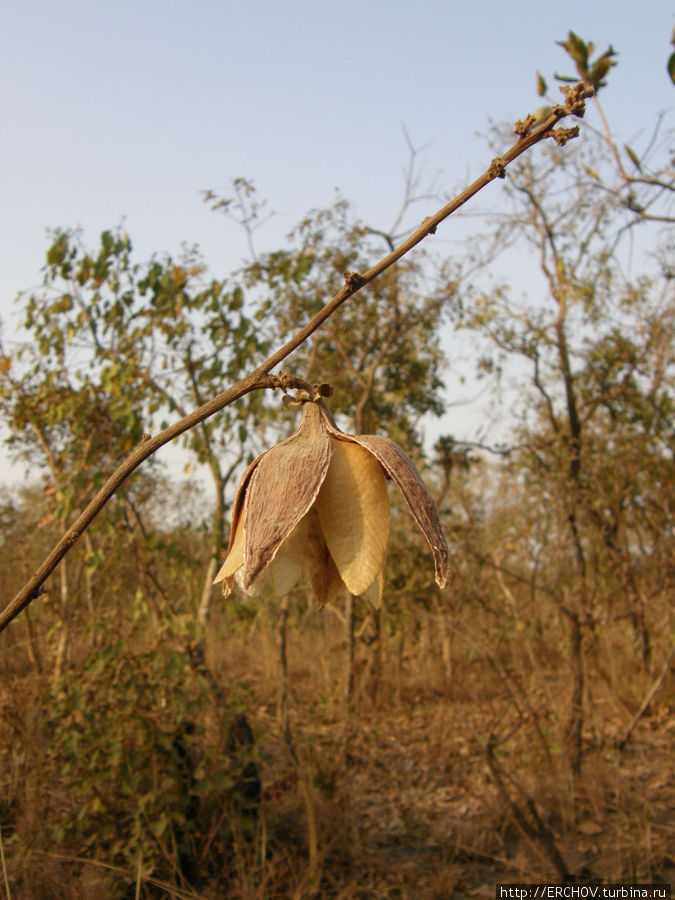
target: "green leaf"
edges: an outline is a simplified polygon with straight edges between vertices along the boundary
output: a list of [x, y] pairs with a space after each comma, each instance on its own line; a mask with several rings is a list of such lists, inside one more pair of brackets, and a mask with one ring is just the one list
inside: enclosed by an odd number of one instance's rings
[[672, 82], [675, 84], [675, 52], [669, 58], [667, 66], [667, 70]]
[[612, 63], [607, 57], [602, 57], [594, 64], [589, 74], [589, 81], [596, 89], [602, 84], [602, 80], [609, 70]]
[[230, 309], [234, 311], [241, 309], [243, 302], [244, 297], [243, 292], [240, 286], [236, 286], [232, 293], [232, 297], [230, 303]]
[[62, 264], [64, 262], [68, 248], [68, 236], [64, 233], [62, 233], [47, 250], [46, 259], [49, 265], [57, 266]]
[[589, 81], [597, 91], [606, 84], [604, 79], [610, 68], [616, 65], [616, 61], [612, 58], [617, 55], [611, 45], [607, 51], [595, 61], [588, 77]]
[[539, 96], [544, 96], [547, 91], [547, 82], [539, 72], [537, 72], [537, 92]]
[[642, 171], [641, 163], [637, 155], [631, 148], [631, 147], [626, 144], [625, 143], [624, 148], [626, 153], [629, 157], [631, 161], [637, 169], [638, 171]]
[[580, 76], [586, 79], [588, 62], [588, 49], [586, 44], [580, 37], [570, 30], [568, 33], [568, 37], [567, 41], [556, 41], [559, 46], [563, 47], [575, 63]]

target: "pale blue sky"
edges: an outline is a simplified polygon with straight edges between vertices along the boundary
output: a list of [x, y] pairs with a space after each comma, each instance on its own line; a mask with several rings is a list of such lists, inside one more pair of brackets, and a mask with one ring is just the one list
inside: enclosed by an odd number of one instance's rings
[[416, 145], [428, 144], [424, 159], [428, 172], [442, 170], [446, 190], [481, 172], [488, 159], [478, 135], [490, 120], [512, 120], [539, 105], [534, 89], [536, 71], [570, 70], [563, 52], [553, 44], [571, 28], [603, 50], [611, 42], [621, 55], [602, 99], [610, 119], [626, 141], [653, 123], [656, 112], [671, 108], [675, 92], [664, 73], [675, 16], [667, 0], [624, 0], [451, 3], [438, 0], [345, 0], [339, 3], [303, 0], [189, 0], [119, 0], [114, 4], [80, 0], [27, 0], [4, 5], [0, 17], [0, 68], [2, 75], [0, 154], [0, 313], [5, 341], [12, 341], [16, 317], [13, 296], [39, 281], [48, 227], [82, 227], [92, 243], [101, 229], [124, 223], [141, 257], [156, 251], [177, 251], [182, 241], [199, 244], [216, 274], [236, 268], [246, 251], [240, 233], [201, 203], [201, 188], [227, 189], [230, 178], [241, 174], [253, 180], [278, 215], [259, 240], [271, 247], [310, 208], [330, 204], [337, 186], [369, 222], [387, 226], [400, 202], [401, 170], [406, 160], [403, 125]]

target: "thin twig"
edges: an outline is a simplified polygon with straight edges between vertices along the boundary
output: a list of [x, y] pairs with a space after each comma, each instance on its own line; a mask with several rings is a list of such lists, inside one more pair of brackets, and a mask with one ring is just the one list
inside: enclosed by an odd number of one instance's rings
[[[514, 819], [525, 835], [542, 848], [557, 871], [563, 883], [569, 883], [572, 878], [566, 863], [556, 844], [555, 839], [550, 829], [538, 814], [533, 798], [529, 797], [522, 788], [505, 769], [498, 764], [494, 751], [496, 744], [493, 734], [489, 736], [486, 746], [487, 763], [500, 795], [505, 803], [510, 809]], [[512, 797], [505, 783], [505, 775], [524, 798], [527, 807], [535, 825], [530, 823], [524, 811]]]
[[[90, 866], [112, 872], [123, 876], [126, 880], [135, 882], [137, 874], [131, 870], [112, 864], [101, 861], [80, 856], [39, 850], [32, 850], [33, 854], [63, 862]], [[142, 883], [159, 889], [177, 900], [209, 900], [205, 896], [150, 876], [142, 875]]]
[[0, 826], [0, 861], [1, 861], [7, 900], [11, 900], [11, 895], [4, 851], [4, 846], [2, 838], [2, 832]]
[[247, 394], [256, 389], [287, 389], [293, 380], [289, 376], [269, 374], [271, 370], [282, 362], [316, 331], [345, 301], [386, 270], [436, 230], [441, 223], [493, 180], [505, 177], [506, 166], [543, 139], [551, 137], [562, 143], [575, 135], [554, 127], [566, 115], [583, 116], [584, 99], [592, 94], [592, 89], [581, 82], [572, 88], [565, 89], [565, 105], [555, 106], [548, 119], [535, 129], [527, 121], [517, 123], [519, 138], [502, 156], [494, 159], [482, 175], [433, 215], [425, 218], [417, 229], [395, 249], [363, 273], [345, 272], [345, 284], [305, 326], [247, 376], [154, 436], [144, 435], [142, 441], [111, 475], [24, 586], [0, 614], [0, 631], [4, 630], [11, 621], [42, 592], [42, 585], [118, 489], [143, 461], [155, 453], [158, 449]]
[[135, 892], [135, 900], [140, 900], [141, 895], [142, 877], [142, 855], [140, 852], [138, 856], [137, 867], [136, 885]]
[[675, 655], [675, 643], [671, 648], [669, 653], [665, 661], [661, 671], [649, 690], [626, 730], [623, 738], [618, 745], [619, 751], [623, 751], [636, 725], [645, 712], [651, 701], [659, 689], [665, 678], [669, 670], [670, 665]]

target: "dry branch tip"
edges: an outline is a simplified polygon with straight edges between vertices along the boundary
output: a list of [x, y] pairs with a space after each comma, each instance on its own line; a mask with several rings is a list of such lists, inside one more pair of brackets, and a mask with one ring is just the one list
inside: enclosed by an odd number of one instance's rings
[[563, 115], [573, 115], [579, 117], [583, 117], [585, 110], [585, 100], [594, 96], [595, 91], [592, 85], [586, 82], [579, 82], [573, 86], [563, 85], [559, 88], [565, 99], [563, 109]]
[[586, 82], [579, 82], [573, 85], [564, 85], [559, 88], [564, 97], [564, 102], [550, 107], [544, 107], [535, 114], [530, 113], [523, 119], [517, 120], [514, 125], [514, 132], [520, 139], [524, 139], [536, 129], [540, 129], [540, 135], [544, 137], [553, 137], [560, 146], [579, 134], [572, 129], [553, 129], [556, 122], [570, 115], [582, 118], [585, 113], [585, 99], [594, 96], [594, 88]]

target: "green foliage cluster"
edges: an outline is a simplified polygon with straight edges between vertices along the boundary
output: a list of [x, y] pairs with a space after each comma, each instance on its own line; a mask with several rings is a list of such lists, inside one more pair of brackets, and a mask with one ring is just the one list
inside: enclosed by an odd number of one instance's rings
[[47, 702], [46, 726], [50, 736], [47, 764], [54, 780], [51, 792], [62, 801], [46, 815], [41, 843], [69, 847], [82, 854], [102, 854], [113, 863], [131, 871], [139, 867], [147, 874], [170, 879], [181, 873], [191, 879], [205, 880], [210, 871], [218, 870], [231, 853], [233, 837], [255, 830], [256, 776], [254, 746], [235, 742], [230, 735], [232, 718], [242, 713], [222, 693], [190, 649], [196, 641], [194, 616], [165, 617], [150, 633], [152, 613], [140, 595], [131, 606], [135, 629], [125, 636], [105, 627], [98, 646], [79, 664], [77, 679], [71, 674], [53, 683]]
[[611, 67], [616, 65], [617, 52], [611, 46], [592, 63], [590, 58], [594, 52], [595, 46], [593, 42], [586, 42], [573, 32], [569, 31], [567, 40], [557, 42], [559, 46], [563, 47], [575, 64], [577, 71], [577, 76], [573, 77], [557, 76], [558, 80], [569, 82], [574, 82], [580, 79], [591, 84], [597, 93], [602, 88], [606, 86], [606, 77]]

